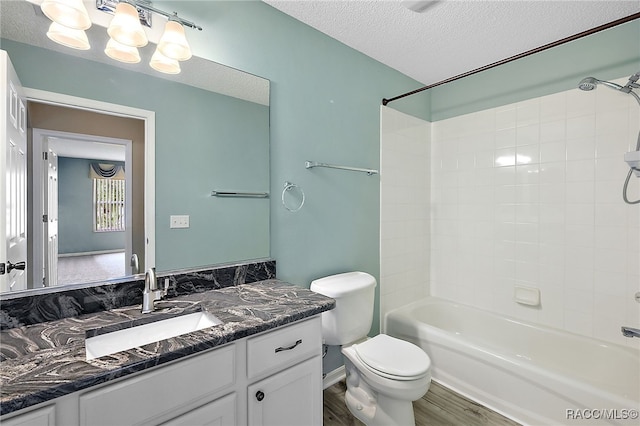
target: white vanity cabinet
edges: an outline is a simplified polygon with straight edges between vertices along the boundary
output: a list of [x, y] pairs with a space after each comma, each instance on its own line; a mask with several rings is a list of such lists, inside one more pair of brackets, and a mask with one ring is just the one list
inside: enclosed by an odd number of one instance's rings
[[247, 374], [250, 382], [247, 393], [248, 425], [299, 426], [322, 425], [322, 385], [321, 328], [320, 321], [311, 320], [248, 339], [247, 346]]
[[233, 425], [322, 426], [322, 348], [320, 315], [311, 318], [233, 342], [223, 346], [78, 392], [5, 416], [0, 419], [2, 426], [47, 425], [79, 426], [110, 425]]
[[232, 344], [221, 348], [193, 356], [183, 361], [170, 364], [92, 391], [82, 393], [79, 398], [80, 425], [105, 426], [132, 424], [158, 424], [158, 420], [166, 419], [167, 415], [183, 412], [190, 407], [211, 401], [218, 391], [231, 390], [236, 381], [236, 345]]
[[248, 387], [248, 425], [295, 426], [302, 425], [307, 426], [322, 425], [322, 365], [321, 356], [317, 356], [256, 383]]
[[55, 426], [55, 421], [56, 409], [55, 404], [50, 404], [52, 405], [45, 406], [6, 420], [1, 421], [2, 426]]
[[169, 421], [161, 424], [164, 426], [192, 426], [196, 425], [203, 426], [216, 426], [233, 425], [237, 424], [236, 419], [236, 394], [233, 393], [190, 411]]

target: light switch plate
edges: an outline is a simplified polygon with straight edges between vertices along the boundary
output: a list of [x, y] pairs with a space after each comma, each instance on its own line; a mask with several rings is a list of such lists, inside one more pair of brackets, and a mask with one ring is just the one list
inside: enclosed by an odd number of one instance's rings
[[171, 215], [170, 218], [170, 228], [189, 228], [189, 215]]

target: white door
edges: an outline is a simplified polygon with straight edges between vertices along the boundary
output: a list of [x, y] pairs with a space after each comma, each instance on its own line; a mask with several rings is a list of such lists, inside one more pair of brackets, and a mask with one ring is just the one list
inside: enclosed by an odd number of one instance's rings
[[[32, 201], [33, 205], [33, 224], [41, 224], [31, 235], [34, 251], [38, 251], [31, 264], [33, 271], [33, 281], [41, 282], [43, 286], [54, 286], [59, 284], [58, 261], [59, 257], [59, 196], [58, 161], [59, 157], [84, 158], [102, 158], [106, 161], [123, 161], [127, 164], [132, 164], [132, 144], [131, 140], [32, 128], [32, 149], [41, 155], [33, 155], [32, 171], [33, 175]], [[125, 217], [127, 221], [125, 232], [125, 255], [123, 259], [123, 275], [129, 275], [130, 268], [129, 261], [132, 255], [133, 235], [131, 223], [132, 195], [132, 169], [125, 166]], [[108, 279], [120, 278], [122, 275], [109, 277]], [[72, 229], [66, 232], [74, 233]]]
[[43, 213], [44, 249], [44, 279], [43, 284], [47, 287], [57, 285], [58, 269], [58, 156], [49, 146], [45, 152], [43, 164], [43, 175], [46, 182], [43, 182], [44, 200], [43, 205], [44, 209]]
[[6, 52], [0, 50], [0, 89], [3, 101], [0, 110], [2, 129], [0, 148], [0, 211], [6, 219], [0, 220], [0, 285], [0, 292], [26, 289], [27, 279], [26, 274], [27, 244], [27, 145], [26, 128], [27, 124], [26, 107], [24, 98], [19, 80]]

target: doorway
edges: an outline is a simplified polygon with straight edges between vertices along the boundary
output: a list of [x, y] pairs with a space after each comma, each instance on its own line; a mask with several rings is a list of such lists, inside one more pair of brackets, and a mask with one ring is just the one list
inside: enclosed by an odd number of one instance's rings
[[[48, 130], [33, 128], [31, 146], [34, 153], [31, 168], [33, 201], [32, 206], [34, 227], [31, 240], [34, 251], [43, 255], [34, 257], [32, 266], [34, 281], [41, 282], [44, 287], [108, 280], [138, 273], [130, 264], [133, 253], [132, 212], [132, 140]], [[39, 220], [43, 226], [34, 226]]]
[[[147, 127], [144, 119], [94, 111], [79, 107], [41, 102], [32, 99], [28, 103], [30, 138], [30, 193], [29, 214], [32, 219], [30, 233], [35, 238], [29, 238], [29, 262], [33, 288], [69, 283], [70, 275], [58, 282], [58, 263], [61, 258], [59, 252], [52, 256], [60, 242], [60, 232], [66, 232], [67, 241], [77, 242], [87, 238], [80, 238], [81, 233], [68, 228], [55, 229], [62, 223], [52, 210], [51, 215], [45, 212], [50, 206], [44, 202], [47, 191], [45, 167], [39, 166], [42, 156], [62, 160], [65, 164], [79, 162], [104, 164], [121, 161], [127, 174], [125, 194], [128, 202], [123, 203], [129, 210], [124, 216], [126, 221], [124, 241], [120, 250], [106, 249], [71, 249], [71, 253], [87, 256], [106, 254], [110, 251], [121, 252], [122, 267], [113, 268], [113, 256], [109, 256], [109, 267], [104, 269], [110, 271], [107, 275], [96, 270], [95, 278], [76, 269], [87, 262], [71, 263], [72, 281], [80, 283], [110, 280], [138, 273], [140, 269], [134, 267], [131, 261], [132, 255], [136, 253], [138, 268], [144, 268], [147, 244], [145, 237], [145, 138]], [[105, 148], [120, 146], [125, 154], [118, 158], [110, 157], [104, 154]], [[87, 229], [86, 224], [81, 232], [97, 234], [95, 229]], [[89, 180], [88, 166], [84, 177]], [[61, 197], [59, 189], [54, 197]], [[70, 263], [65, 259], [66, 267]]]

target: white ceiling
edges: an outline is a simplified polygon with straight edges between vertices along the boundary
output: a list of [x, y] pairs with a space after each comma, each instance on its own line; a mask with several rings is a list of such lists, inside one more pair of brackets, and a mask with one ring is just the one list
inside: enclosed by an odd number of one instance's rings
[[[497, 0], [450, 0], [428, 1], [374, 0], [262, 0], [275, 8], [386, 65], [427, 85], [455, 76], [633, 14], [640, 11], [640, 1], [614, 0]], [[409, 3], [417, 3], [425, 8], [420, 14], [406, 8]]]

